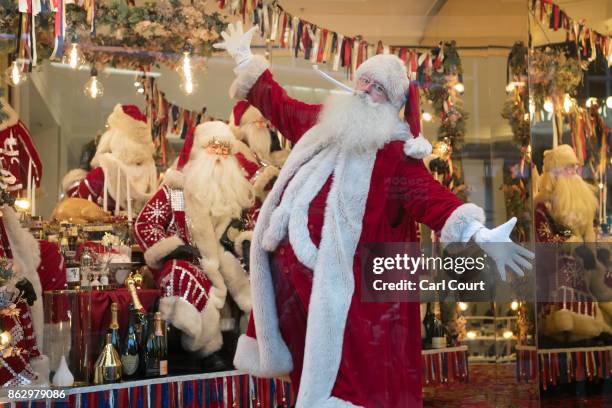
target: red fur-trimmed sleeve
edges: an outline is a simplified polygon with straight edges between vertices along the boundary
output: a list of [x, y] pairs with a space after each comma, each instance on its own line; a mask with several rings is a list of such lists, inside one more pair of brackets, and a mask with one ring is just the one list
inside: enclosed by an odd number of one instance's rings
[[426, 225], [436, 231], [442, 230], [450, 216], [456, 209], [464, 204], [458, 197], [437, 181], [433, 177], [427, 170], [423, 162], [415, 159], [408, 158], [399, 165], [396, 174], [398, 182], [394, 183], [397, 187], [402, 200], [404, 209], [418, 222]]
[[272, 74], [269, 70], [265, 70], [258, 79], [250, 90], [247, 96], [249, 102], [261, 111], [264, 117], [268, 119], [281, 133], [285, 137], [295, 144], [306, 131], [310, 129], [316, 122], [321, 109], [321, 105], [308, 104], [289, 97], [286, 92], [273, 78]]

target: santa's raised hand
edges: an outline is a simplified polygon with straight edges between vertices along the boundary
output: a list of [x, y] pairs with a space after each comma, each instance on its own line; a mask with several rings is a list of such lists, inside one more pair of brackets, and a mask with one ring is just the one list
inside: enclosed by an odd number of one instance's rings
[[221, 35], [224, 40], [223, 42], [215, 43], [212, 47], [226, 51], [234, 58], [236, 65], [236, 71], [248, 64], [252, 57], [250, 47], [253, 35], [258, 30], [258, 26], [254, 26], [245, 33], [241, 22], [234, 24], [229, 24], [227, 30], [222, 32]]
[[516, 244], [510, 239], [510, 235], [517, 221], [516, 217], [512, 217], [509, 221], [493, 229], [489, 229], [483, 226], [474, 235], [474, 240], [495, 262], [502, 279], [505, 281], [507, 277], [506, 272], [506, 266], [510, 267], [517, 275], [524, 276], [523, 269], [532, 269], [532, 265], [530, 261], [534, 259], [534, 253]]

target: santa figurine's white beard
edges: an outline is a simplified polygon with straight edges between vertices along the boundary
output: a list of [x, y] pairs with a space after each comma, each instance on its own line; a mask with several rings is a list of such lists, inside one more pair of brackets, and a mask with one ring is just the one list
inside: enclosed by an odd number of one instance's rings
[[377, 150], [390, 140], [400, 121], [397, 108], [389, 103], [379, 103], [373, 102], [368, 94], [362, 92], [354, 94], [345, 94], [331, 95], [326, 101], [319, 119], [319, 124], [321, 128], [320, 137], [329, 139], [330, 145], [339, 145], [343, 150], [360, 152]]
[[556, 221], [568, 227], [575, 232], [582, 231], [586, 228], [587, 224], [592, 224], [595, 217], [598, 204], [594, 187], [587, 183], [578, 175], [560, 176], [551, 181], [552, 186], [551, 199], [551, 214]]
[[234, 156], [219, 156], [202, 151], [195, 153], [195, 147], [188, 162], [183, 169], [184, 179], [184, 192], [186, 212], [194, 217], [206, 215], [219, 218], [235, 218], [240, 217], [243, 210], [253, 205], [254, 197], [251, 184], [245, 176], [240, 165]]
[[270, 162], [271, 136], [269, 129], [266, 127], [260, 127], [255, 123], [249, 123], [242, 126], [241, 129], [243, 131], [246, 138], [246, 142], [251, 150], [252, 150], [259, 159], [269, 164]]

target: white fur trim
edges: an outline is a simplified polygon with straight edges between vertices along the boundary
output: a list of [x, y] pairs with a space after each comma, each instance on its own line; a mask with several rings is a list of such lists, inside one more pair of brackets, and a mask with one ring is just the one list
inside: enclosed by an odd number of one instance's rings
[[209, 297], [204, 309], [200, 312], [191, 304], [180, 297], [174, 296], [161, 298], [159, 308], [161, 314], [163, 319], [168, 321], [182, 331], [182, 343], [184, 347], [190, 351], [198, 351], [201, 355], [205, 356], [219, 350], [222, 346], [223, 342], [220, 325], [220, 314], [219, 299], [214, 298], [214, 294], [212, 290], [208, 293]]
[[4, 205], [0, 210], [12, 253], [13, 257], [15, 278], [19, 279], [24, 278], [28, 279], [33, 286], [37, 299], [30, 308], [34, 332], [39, 350], [43, 350], [44, 340], [44, 318], [42, 288], [37, 269], [41, 261], [39, 242], [25, 229], [21, 227], [15, 211], [10, 206]]
[[241, 310], [247, 313], [251, 311], [251, 303], [250, 284], [248, 275], [237, 258], [228, 251], [224, 251], [220, 257], [220, 269], [229, 292], [234, 300]]
[[263, 72], [265, 72], [270, 66], [268, 62], [264, 57], [258, 55], [254, 55], [246, 67], [242, 68], [237, 77], [231, 85], [229, 93], [231, 98], [238, 99], [245, 99], [253, 86], [257, 81]]
[[468, 203], [460, 206], [454, 210], [446, 221], [441, 232], [441, 242], [445, 243], [462, 242], [464, 243], [470, 240], [473, 235], [481, 228], [484, 226], [485, 218], [483, 209], [472, 203]]
[[404, 153], [408, 156], [417, 159], [423, 159], [431, 154], [433, 149], [431, 144], [422, 134], [417, 137], [409, 137], [406, 141], [404, 145]]
[[62, 181], [62, 191], [65, 193], [76, 185], [78, 185], [87, 175], [87, 171], [83, 169], [78, 168], [70, 170], [63, 178]]
[[272, 378], [286, 375], [292, 371], [293, 366], [290, 354], [283, 359], [278, 356], [269, 355], [266, 359], [277, 360], [277, 364], [273, 366], [267, 366], [260, 361], [261, 352], [258, 344], [258, 340], [241, 334], [238, 341], [237, 348], [234, 358], [234, 365], [235, 367], [248, 372], [255, 376], [266, 378]]
[[179, 236], [173, 235], [162, 239], [151, 246], [144, 252], [145, 261], [148, 266], [153, 269], [159, 269], [163, 266], [162, 259], [169, 254], [179, 246], [185, 244], [183, 240]]
[[152, 143], [152, 139], [150, 127], [148, 123], [135, 119], [124, 112], [121, 104], [117, 104], [107, 119], [107, 122], [110, 128], [121, 132], [123, 138], [129, 139], [137, 143], [144, 144]]
[[169, 168], [165, 173], [162, 183], [170, 188], [175, 189], [182, 189], [184, 184], [184, 174], [180, 171], [173, 168]]
[[0, 103], [2, 104], [4, 113], [8, 114], [8, 118], [0, 122], [0, 130], [3, 130], [15, 125], [19, 122], [19, 116], [15, 110], [10, 105], [5, 97], [0, 97]]
[[268, 184], [274, 177], [278, 177], [279, 173], [279, 169], [274, 166], [267, 165], [261, 168], [257, 172], [252, 179], [254, 192], [256, 197], [263, 201], [267, 195], [268, 191], [265, 189]]
[[192, 150], [203, 147], [215, 140], [228, 143], [233, 144], [236, 139], [232, 131], [226, 123], [219, 121], [209, 121], [198, 125], [195, 129], [193, 145]]
[[391, 103], [399, 109], [405, 103], [409, 84], [405, 63], [399, 58], [392, 54], [379, 54], [368, 59], [359, 66], [354, 76], [355, 80], [359, 80], [361, 76], [366, 75], [383, 86]]
[[246, 241], [252, 241], [253, 239], [253, 231], [251, 230], [246, 230], [248, 231], [243, 231], [238, 235], [234, 241], [234, 249], [238, 256], [243, 257], [244, 257], [242, 246], [245, 240]]

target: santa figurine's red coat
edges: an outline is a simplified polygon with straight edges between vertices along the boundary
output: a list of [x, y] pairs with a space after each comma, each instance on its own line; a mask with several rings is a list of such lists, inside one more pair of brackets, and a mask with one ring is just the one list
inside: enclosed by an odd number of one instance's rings
[[[253, 311], [247, 334], [240, 338], [234, 363], [236, 367], [260, 376], [271, 377], [289, 373], [298, 396], [298, 406], [335, 407], [411, 407], [421, 405], [421, 344], [419, 303], [361, 303], [361, 244], [371, 242], [404, 242], [417, 240], [417, 222], [441, 232], [442, 240], [448, 242], [466, 242], [474, 232], [472, 226], [484, 222], [483, 210], [472, 204], [464, 204], [431, 176], [420, 159], [432, 150], [421, 152], [418, 158], [409, 157], [416, 143], [423, 143], [423, 137], [413, 138], [407, 126], [401, 128], [367, 160], [366, 153], [347, 169], [338, 164], [332, 175], [318, 172], [330, 161], [323, 158], [304, 184], [303, 191], [314, 185], [316, 193], [307, 205], [307, 214], [303, 222], [291, 216], [303, 202], [292, 188], [291, 179], [300, 176], [300, 170], [317, 160], [317, 141], [323, 107], [294, 100], [275, 82], [265, 60], [256, 55], [239, 74], [230, 91], [235, 97], [247, 99], [287, 138], [295, 145], [261, 211], [251, 247], [251, 278]], [[399, 84], [390, 79], [385, 86], [392, 102], [402, 98], [399, 89], [406, 80], [405, 68], [390, 56], [378, 56], [383, 68], [366, 63], [361, 66], [377, 81], [383, 82], [390, 72], [396, 74]], [[291, 194], [297, 197], [290, 208], [284, 208], [283, 203]], [[345, 271], [352, 263], [352, 274]], [[326, 233], [332, 236], [324, 243]]]

